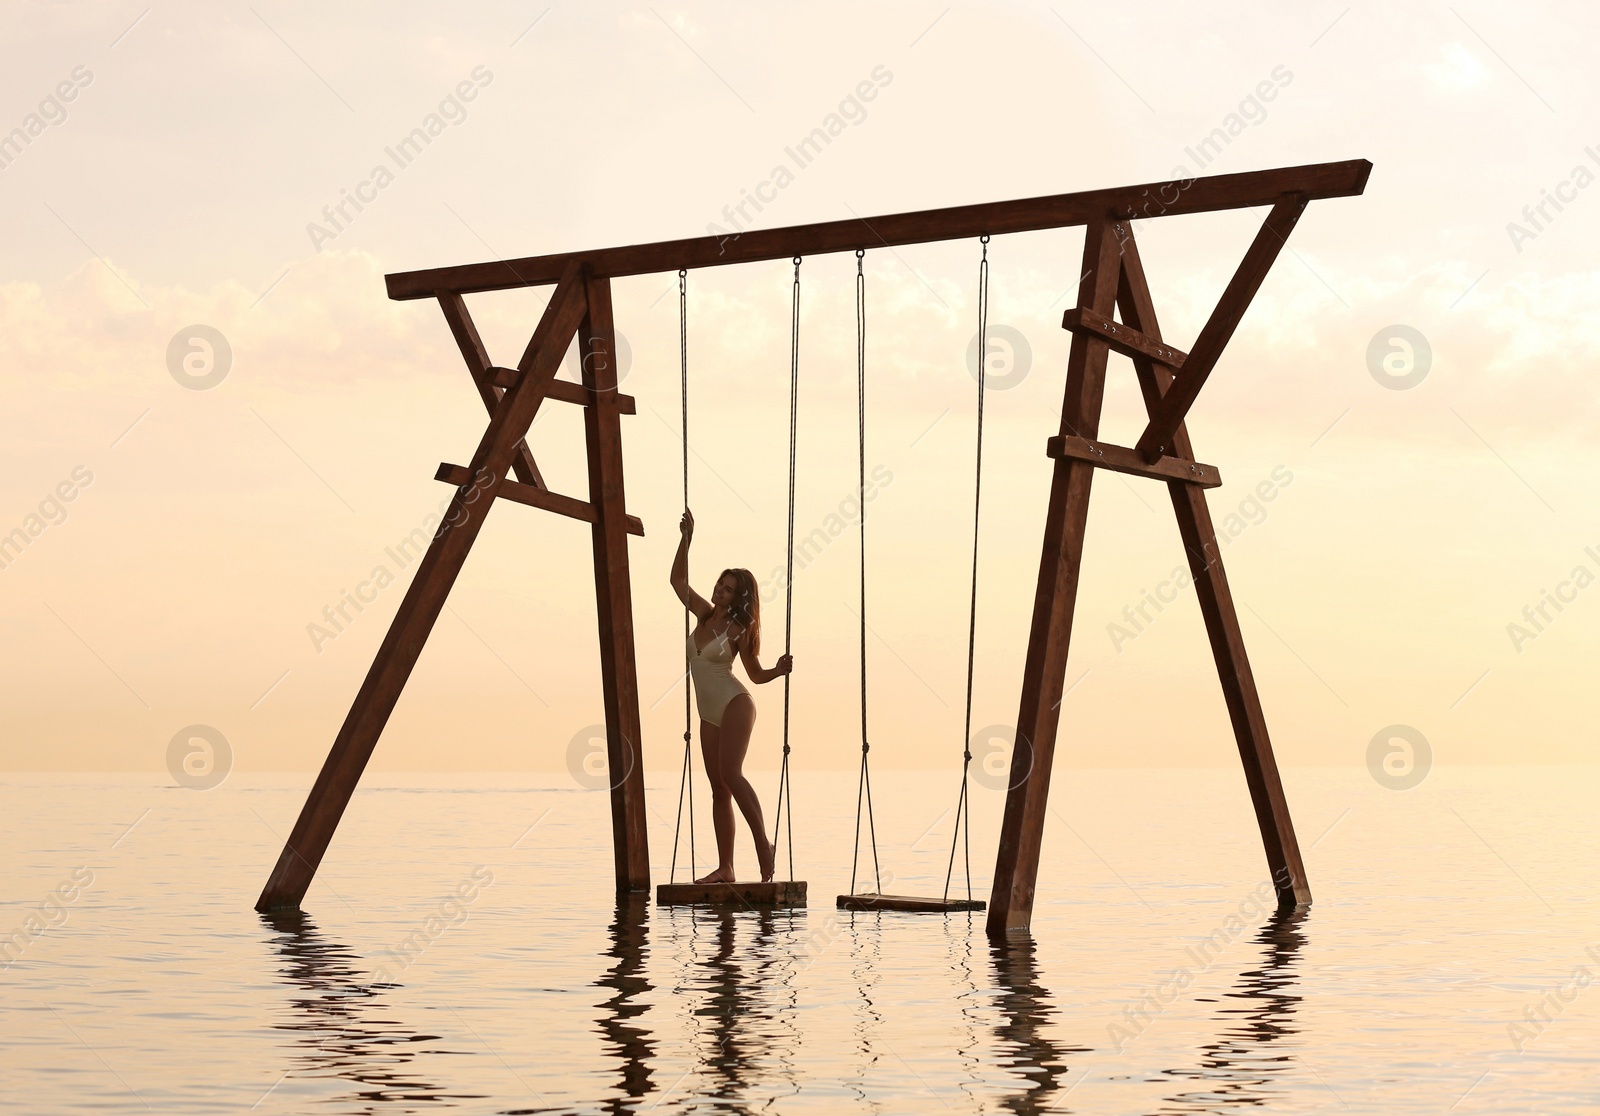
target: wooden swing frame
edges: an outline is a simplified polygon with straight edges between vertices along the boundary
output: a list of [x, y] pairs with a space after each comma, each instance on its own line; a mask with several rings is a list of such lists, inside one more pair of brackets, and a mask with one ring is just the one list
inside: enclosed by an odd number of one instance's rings
[[[1030, 927], [1092, 478], [1100, 467], [1167, 483], [1209, 637], [1280, 907], [1305, 906], [1312, 899], [1203, 489], [1222, 483], [1215, 468], [1195, 462], [1184, 419], [1308, 202], [1363, 193], [1372, 164], [1354, 160], [807, 225], [390, 274], [385, 278], [391, 300], [436, 299], [491, 418], [468, 466], [440, 465], [436, 477], [458, 486], [255, 907], [262, 912], [300, 906], [373, 750], [491, 507], [499, 497], [591, 523], [617, 892], [649, 891], [650, 874], [627, 537], [644, 526], [626, 512], [620, 416], [635, 413], [634, 400], [618, 393], [610, 279], [624, 276], [1085, 225], [1079, 298], [1062, 323], [1072, 334], [1060, 430], [1047, 446], [1053, 470], [1009, 783], [987, 921], [990, 936], [1026, 933]], [[1271, 210], [1189, 353], [1163, 342], [1132, 229], [1134, 220], [1264, 206]], [[465, 294], [551, 284], [556, 288], [516, 368], [496, 367], [491, 361], [463, 300]], [[547, 399], [584, 409], [589, 488], [587, 501], [550, 491], [524, 439]], [[1131, 358], [1150, 419], [1132, 448], [1098, 440], [1108, 354], [1114, 351]], [[574, 336], [581, 355], [581, 383], [555, 379]]]

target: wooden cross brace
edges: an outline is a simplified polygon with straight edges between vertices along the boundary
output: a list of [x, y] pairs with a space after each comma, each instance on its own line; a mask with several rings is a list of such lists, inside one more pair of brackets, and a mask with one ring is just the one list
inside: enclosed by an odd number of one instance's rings
[[[491, 419], [468, 466], [441, 465], [437, 477], [458, 487], [256, 905], [259, 911], [299, 907], [377, 742], [496, 497], [502, 497], [591, 523], [593, 543], [617, 876], [620, 890], [649, 890], [649, 873], [626, 534], [643, 534], [642, 524], [624, 511], [619, 415], [635, 413], [634, 400], [618, 394], [609, 279], [593, 276], [580, 260], [569, 261], [516, 369], [494, 367], [459, 293], [440, 289], [436, 295]], [[549, 491], [524, 438], [546, 398], [583, 405], [591, 492], [587, 502]], [[579, 339], [583, 383], [556, 380], [556, 373], [575, 334]]]
[[[1222, 483], [1216, 468], [1196, 463], [1183, 421], [1305, 205], [1305, 197], [1290, 193], [1277, 201], [1189, 354], [1168, 346], [1162, 339], [1138, 249], [1129, 224], [1113, 213], [1088, 224], [1078, 305], [1064, 314], [1063, 326], [1072, 333], [1061, 433], [1047, 444], [1055, 465], [1010, 777], [988, 917], [990, 936], [1025, 933], [1030, 925], [1092, 480], [1096, 467], [1166, 481], [1204, 618], [1280, 906], [1309, 905], [1311, 895], [1203, 490]], [[1134, 448], [1098, 441], [1108, 354], [1113, 350], [1132, 359], [1150, 419]]]

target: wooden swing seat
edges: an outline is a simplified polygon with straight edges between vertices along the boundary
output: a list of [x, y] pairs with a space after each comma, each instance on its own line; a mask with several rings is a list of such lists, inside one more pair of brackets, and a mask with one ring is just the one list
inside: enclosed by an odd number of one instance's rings
[[749, 881], [729, 883], [662, 883], [657, 885], [656, 898], [657, 906], [803, 907], [807, 905], [807, 881], [780, 881]]
[[986, 909], [986, 903], [981, 900], [907, 896], [864, 893], [837, 896], [838, 909], [865, 911], [879, 910], [918, 913], [941, 913], [967, 911], [981, 911]]

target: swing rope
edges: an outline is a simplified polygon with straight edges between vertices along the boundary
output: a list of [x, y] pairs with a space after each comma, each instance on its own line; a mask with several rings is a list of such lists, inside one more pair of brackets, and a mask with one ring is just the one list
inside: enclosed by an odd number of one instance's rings
[[[788, 503], [785, 596], [785, 656], [792, 653], [792, 621], [796, 478], [796, 460], [800, 306], [800, 269], [803, 257], [795, 256], [793, 262], [791, 329], [791, 369], [788, 474]], [[779, 833], [787, 834], [789, 879], [794, 880], [792, 826], [792, 788], [789, 775], [790, 741], [791, 678], [787, 673], [784, 678], [783, 740], [780, 777], [773, 843], [775, 852]], [[789, 808], [787, 818], [783, 810], [787, 801]]]
[[866, 314], [863, 263], [864, 249], [856, 251], [857, 266], [856, 287], [856, 310], [858, 373], [858, 506], [860, 533], [860, 607], [859, 611], [861, 736], [861, 757], [850, 891], [854, 895], [858, 868], [860, 832], [864, 801], [873, 860], [875, 893], [881, 894], [881, 877], [876, 840], [869, 771], [867, 650], [866, 587], [865, 474], [865, 368]]
[[969, 773], [972, 756], [971, 747], [979, 561], [979, 529], [980, 521], [984, 407], [988, 349], [987, 342], [989, 275], [987, 248], [990, 238], [987, 234], [981, 236], [982, 249], [978, 286], [978, 323], [977, 417], [973, 545], [970, 604], [962, 778], [956, 813], [956, 830], [953, 836], [944, 894], [948, 901], [957, 844], [962, 846], [966, 880], [967, 900], [971, 899]]
[[[685, 707], [684, 755], [680, 779], [680, 791], [674, 837], [673, 855], [668, 880], [674, 882], [685, 800], [688, 804], [690, 876], [693, 880], [697, 866], [694, 848], [694, 816], [692, 770], [692, 701], [689, 677], [689, 641], [692, 636], [691, 611], [685, 603], [684, 618], [685, 669], [683, 674]], [[678, 276], [680, 323], [680, 355], [683, 506], [687, 515], [689, 509], [688, 412], [688, 380], [686, 302], [686, 269], [680, 269]], [[685, 575], [688, 571], [686, 554]]]

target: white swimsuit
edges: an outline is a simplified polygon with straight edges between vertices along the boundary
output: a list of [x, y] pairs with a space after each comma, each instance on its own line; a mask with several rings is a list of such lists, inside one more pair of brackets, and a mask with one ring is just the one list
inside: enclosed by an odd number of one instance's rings
[[688, 637], [688, 660], [700, 717], [710, 725], [720, 726], [725, 710], [734, 698], [750, 691], [732, 674], [733, 648], [725, 632], [712, 638], [702, 652], [696, 645], [693, 633]]

